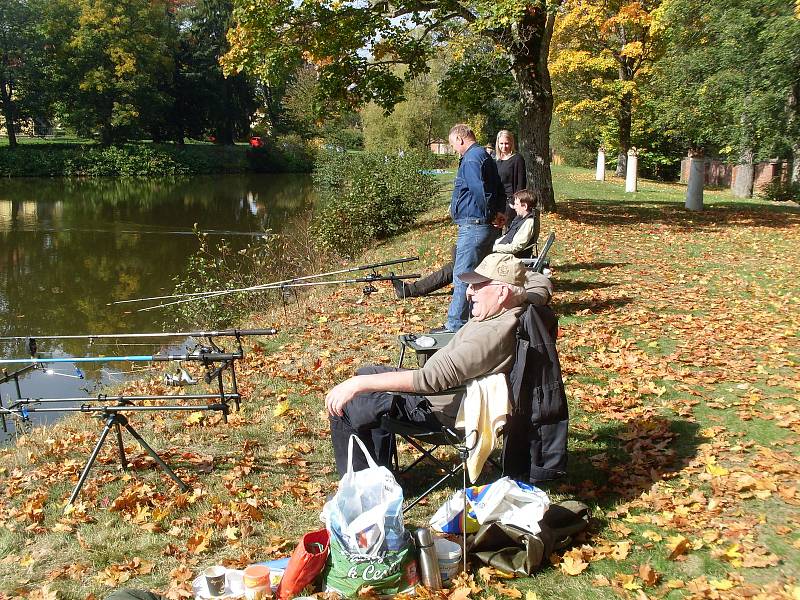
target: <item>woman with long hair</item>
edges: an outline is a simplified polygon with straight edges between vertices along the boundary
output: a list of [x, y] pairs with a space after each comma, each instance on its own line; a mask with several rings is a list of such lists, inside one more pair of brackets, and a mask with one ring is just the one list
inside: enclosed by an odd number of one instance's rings
[[[497, 133], [495, 148], [495, 158], [499, 174], [509, 203], [511, 202], [516, 192], [527, 188], [526, 166], [523, 158], [517, 151], [514, 134], [508, 130], [501, 130]], [[515, 211], [507, 205], [506, 212], [506, 220], [508, 224], [514, 219]]]

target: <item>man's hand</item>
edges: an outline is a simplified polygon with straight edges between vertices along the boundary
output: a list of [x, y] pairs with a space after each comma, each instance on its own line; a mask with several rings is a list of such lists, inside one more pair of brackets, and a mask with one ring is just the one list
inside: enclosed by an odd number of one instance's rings
[[325, 403], [328, 414], [332, 416], [342, 416], [344, 407], [357, 394], [361, 391], [359, 387], [359, 375], [348, 379], [337, 385], [328, 392], [325, 399]]
[[505, 214], [499, 212], [495, 214], [495, 216], [492, 225], [498, 229], [502, 229], [505, 225], [507, 221]]

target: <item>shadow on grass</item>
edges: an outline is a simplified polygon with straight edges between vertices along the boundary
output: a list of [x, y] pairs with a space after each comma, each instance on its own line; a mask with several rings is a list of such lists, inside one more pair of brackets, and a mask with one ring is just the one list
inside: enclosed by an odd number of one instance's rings
[[797, 226], [800, 222], [800, 209], [789, 207], [730, 202], [720, 205], [715, 204], [709, 205], [701, 212], [689, 212], [679, 203], [636, 203], [617, 201], [609, 201], [599, 202], [587, 199], [574, 199], [560, 203], [557, 214], [561, 218], [588, 225], [628, 225], [655, 224], [673, 226], [688, 230], [696, 230], [705, 226], [717, 228], [723, 226], [752, 226], [782, 228]]
[[560, 316], [570, 316], [578, 314], [596, 314], [610, 311], [618, 309], [630, 303], [632, 299], [624, 296], [619, 298], [589, 299], [579, 300], [571, 302], [562, 302], [555, 300], [551, 303], [555, 313]]
[[[685, 467], [696, 455], [698, 446], [702, 440], [696, 435], [700, 427], [695, 423], [676, 418], [652, 417], [648, 420], [604, 425], [587, 432], [570, 430], [568, 472], [564, 479], [538, 484], [552, 496], [574, 498], [608, 510], [622, 502], [638, 498], [656, 482], [670, 477]], [[422, 463], [399, 478], [407, 500], [416, 498], [442, 476], [443, 471], [429, 463]], [[502, 477], [502, 472], [487, 463], [477, 483], [482, 485]], [[456, 491], [462, 484], [461, 472], [445, 481], [440, 489]], [[408, 464], [418, 455], [409, 448], [407, 453], [401, 453], [401, 464]], [[448, 464], [456, 464], [460, 458], [453, 452]], [[438, 507], [434, 501], [426, 510], [432, 514]]]
[[699, 424], [678, 418], [652, 417], [645, 421], [635, 421], [600, 426], [588, 432], [570, 431], [570, 444], [568, 476], [560, 482], [553, 482], [547, 489], [593, 503], [605, 509], [612, 508], [619, 503], [637, 498], [650, 489], [655, 482], [669, 478], [688, 465], [697, 453], [697, 448], [703, 440], [698, 437]]
[[599, 281], [584, 281], [565, 279], [559, 278], [556, 282], [556, 287], [558, 292], [573, 292], [612, 287], [618, 284]]

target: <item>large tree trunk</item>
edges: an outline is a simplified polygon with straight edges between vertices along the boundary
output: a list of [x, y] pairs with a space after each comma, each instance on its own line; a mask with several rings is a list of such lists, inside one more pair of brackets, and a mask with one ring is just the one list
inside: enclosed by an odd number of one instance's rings
[[17, 141], [15, 131], [15, 122], [13, 104], [11, 96], [11, 88], [8, 84], [5, 79], [0, 78], [0, 101], [2, 101], [3, 116], [5, 121], [6, 129], [10, 147], [13, 148], [17, 146]]
[[521, 118], [519, 128], [520, 151], [525, 161], [529, 188], [543, 190], [545, 210], [555, 210], [555, 204], [550, 166], [550, 152], [549, 137], [553, 106], [553, 98], [549, 71], [547, 63], [555, 16], [548, 16], [545, 10], [536, 5], [530, 5], [525, 15], [518, 25], [515, 40], [510, 46], [513, 72], [521, 95]]
[[[632, 113], [633, 94], [629, 91], [625, 91], [620, 98], [617, 117], [618, 131], [618, 160], [615, 175], [618, 177], [625, 177], [627, 170], [628, 151], [631, 149], [631, 135]], [[619, 81], [624, 82], [631, 81], [634, 76], [634, 70], [631, 64], [631, 59], [623, 56], [617, 56], [618, 66], [618, 75]]]
[[788, 98], [789, 124], [788, 130], [793, 138], [792, 148], [793, 160], [793, 165], [791, 175], [791, 182], [796, 183], [800, 183], [800, 81], [797, 81], [791, 86]]
[[224, 145], [234, 145], [234, 132], [232, 112], [232, 91], [231, 89], [232, 83], [229, 78], [223, 77], [222, 84], [224, 87], [224, 104], [223, 113], [220, 117], [220, 121], [216, 129], [216, 143]]

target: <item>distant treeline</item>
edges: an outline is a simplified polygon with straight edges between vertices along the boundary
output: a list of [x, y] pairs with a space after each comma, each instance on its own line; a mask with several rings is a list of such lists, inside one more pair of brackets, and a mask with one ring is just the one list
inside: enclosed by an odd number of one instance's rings
[[[103, 146], [135, 140], [183, 143], [185, 139], [208, 140], [224, 146], [248, 139], [253, 129], [277, 136], [297, 131], [285, 116], [283, 99], [296, 64], [287, 62], [287, 79], [269, 84], [242, 73], [224, 74], [218, 60], [228, 51], [227, 33], [233, 8], [231, 0], [124, 0], [1, 0], [0, 23], [7, 24], [0, 39], [0, 129], [14, 148], [18, 131], [47, 137], [61, 132], [98, 141]], [[91, 155], [105, 164], [98, 168], [124, 171], [124, 164], [107, 167], [104, 162], [119, 163], [116, 153], [106, 162], [106, 154], [89, 148], [79, 151], [71, 163], [57, 147], [52, 158], [30, 149], [37, 162], [32, 168], [42, 173], [90, 172], [93, 165], [81, 163], [81, 156]], [[184, 152], [150, 149], [159, 156], [171, 156], [178, 168], [194, 169], [193, 164], [209, 153], [191, 150]], [[119, 155], [142, 150], [124, 149]]]
[[123, 145], [111, 146], [68, 144], [50, 144], [22, 145], [15, 148], [0, 148], [0, 177], [149, 177], [223, 173], [261, 172], [266, 173], [289, 172], [309, 172], [312, 167], [312, 158], [305, 145], [284, 143], [279, 148], [271, 143], [257, 149], [244, 146], [186, 145], [139, 143], [128, 143]]

